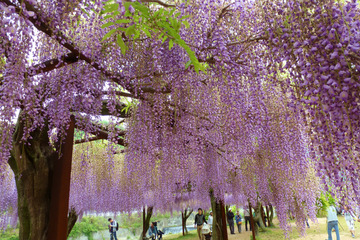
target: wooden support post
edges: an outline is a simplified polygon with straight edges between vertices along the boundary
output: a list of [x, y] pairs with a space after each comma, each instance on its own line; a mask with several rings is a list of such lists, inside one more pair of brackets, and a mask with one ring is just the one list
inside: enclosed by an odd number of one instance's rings
[[225, 206], [223, 200], [220, 200], [220, 206], [221, 212], [222, 224], [223, 230], [222, 228], [223, 234], [223, 240], [228, 240], [227, 228], [227, 224], [225, 223], [227, 223], [226, 219]]
[[146, 235], [146, 229], [147, 231], [146, 226], [146, 218], [145, 205], [143, 208], [143, 227], [142, 236], [142, 240]]
[[249, 200], [249, 205], [250, 219], [250, 223], [252, 231], [253, 239], [254, 240], [256, 240], [255, 232], [255, 228], [254, 224], [255, 225], [253, 217], [252, 208], [250, 201]]
[[61, 145], [61, 154], [60, 158], [55, 161], [54, 166], [54, 172], [52, 177], [50, 206], [49, 225], [47, 236], [47, 240], [66, 240], [67, 238], [68, 213], [69, 209], [69, 196], [70, 190], [71, 168], [72, 161], [73, 143], [74, 137], [75, 117], [72, 115], [70, 119], [70, 125], [67, 131], [67, 134]]
[[[185, 235], [185, 218], [183, 210], [181, 213], [182, 215], [182, 233], [184, 237]], [[186, 211], [185, 214], [186, 216]]]

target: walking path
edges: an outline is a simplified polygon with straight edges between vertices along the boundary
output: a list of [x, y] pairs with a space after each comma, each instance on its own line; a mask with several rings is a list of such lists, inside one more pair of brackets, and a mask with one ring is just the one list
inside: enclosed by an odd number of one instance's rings
[[[292, 232], [290, 234], [290, 239], [305, 240], [324, 240], [328, 238], [327, 234], [326, 225], [326, 218], [318, 218], [318, 223], [313, 223], [309, 221], [311, 227], [306, 229], [306, 236], [300, 237], [296, 227], [295, 223], [291, 223], [292, 228]], [[341, 240], [347, 240], [360, 239], [360, 223], [356, 222], [355, 225], [356, 233], [356, 237], [352, 238], [347, 226], [343, 217], [339, 216], [339, 222], [340, 236]], [[274, 222], [277, 228], [267, 228], [267, 232], [259, 234], [259, 240], [281, 240], [285, 239], [283, 231], [279, 228], [278, 222]], [[228, 236], [229, 240], [249, 240], [252, 233], [244, 230], [244, 226], [242, 226], [242, 233], [230, 234], [229, 229], [228, 230]], [[182, 237], [185, 240], [198, 240], [198, 238], [195, 231], [191, 231], [192, 235], [183, 237], [182, 236], [178, 235], [172, 235], [165, 236], [165, 240], [182, 240]], [[335, 234], [333, 231], [333, 240], [337, 240]]]

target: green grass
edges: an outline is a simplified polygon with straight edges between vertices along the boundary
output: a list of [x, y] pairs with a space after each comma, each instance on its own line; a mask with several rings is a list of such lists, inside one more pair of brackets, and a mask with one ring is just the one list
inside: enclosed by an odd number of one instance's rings
[[69, 236], [75, 238], [84, 235], [91, 239], [93, 233], [103, 230], [107, 230], [108, 223], [104, 217], [86, 216], [85, 216], [80, 221], [75, 224]]
[[189, 233], [187, 235], [183, 236], [182, 237], [182, 233], [174, 234], [165, 235], [163, 238], [167, 240], [193, 240], [198, 238], [197, 233], [197, 231], [195, 230], [191, 230], [193, 231], [189, 231]]
[[0, 229], [0, 239], [3, 240], [19, 240], [18, 233], [18, 229], [7, 228], [5, 231], [1, 231]]

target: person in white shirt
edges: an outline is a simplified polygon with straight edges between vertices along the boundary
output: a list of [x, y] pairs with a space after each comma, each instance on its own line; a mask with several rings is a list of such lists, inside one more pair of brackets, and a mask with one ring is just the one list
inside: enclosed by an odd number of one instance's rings
[[347, 206], [345, 206], [344, 209], [343, 214], [346, 222], [348, 226], [349, 230], [352, 235], [353, 238], [355, 238], [355, 234], [354, 219], [355, 215], [351, 212]]
[[328, 240], [332, 240], [332, 229], [335, 229], [336, 235], [336, 239], [339, 240], [340, 240], [339, 230], [338, 223], [337, 212], [334, 206], [329, 206], [327, 209], [327, 224], [328, 236]]
[[208, 217], [208, 223], [210, 226], [210, 230], [212, 231], [213, 217], [213, 213], [211, 210]]

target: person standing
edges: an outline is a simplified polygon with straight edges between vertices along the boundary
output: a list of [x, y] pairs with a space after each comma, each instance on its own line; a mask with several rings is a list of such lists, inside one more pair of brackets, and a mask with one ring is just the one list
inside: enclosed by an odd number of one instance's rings
[[199, 240], [203, 240], [204, 238], [204, 236], [201, 231], [203, 227], [204, 222], [207, 223], [207, 222], [203, 213], [202, 209], [200, 208], [198, 208], [198, 212], [195, 216], [195, 222], [194, 224], [197, 229], [197, 233], [198, 233]]
[[234, 231], [234, 215], [231, 209], [230, 208], [227, 214], [227, 217], [230, 230], [231, 234], [235, 234]]
[[310, 228], [309, 221], [308, 223], [308, 218], [306, 216], [305, 222], [308, 228]]
[[213, 213], [211, 210], [208, 217], [208, 223], [206, 223], [210, 225], [210, 230], [212, 231], [213, 217]]
[[242, 218], [238, 210], [235, 217], [235, 220], [238, 228], [238, 232], [241, 233]]
[[116, 232], [118, 227], [118, 225], [116, 221], [111, 218], [109, 218], [108, 221], [110, 224], [108, 225], [110, 234], [110, 240], [117, 240]]
[[250, 220], [250, 216], [249, 209], [246, 207], [245, 206], [244, 212], [245, 226], [247, 232], [248, 230], [248, 222], [249, 224], [250, 228], [250, 232], [252, 230]]
[[339, 240], [340, 240], [339, 229], [338, 223], [337, 212], [334, 206], [332, 205], [327, 208], [327, 226], [328, 236], [328, 240], [332, 240], [332, 229], [335, 229], [336, 235], [336, 239]]
[[349, 230], [352, 235], [353, 238], [355, 238], [355, 233], [354, 220], [354, 216], [351, 212], [347, 206], [345, 206], [344, 209], [343, 214], [345, 218], [345, 220], [348, 226]]
[[148, 233], [149, 237], [153, 240], [157, 239], [158, 234], [157, 231], [157, 226], [156, 228], [154, 222], [152, 222], [150, 227], [149, 228]]

